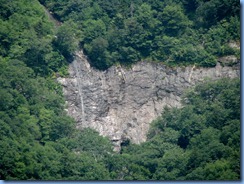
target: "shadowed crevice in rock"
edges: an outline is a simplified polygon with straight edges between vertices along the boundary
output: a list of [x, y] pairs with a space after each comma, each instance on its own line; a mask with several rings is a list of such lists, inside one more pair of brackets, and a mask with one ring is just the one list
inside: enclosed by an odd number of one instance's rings
[[91, 68], [87, 60], [82, 51], [76, 53], [75, 59], [70, 65], [69, 70], [70, 76], [67, 78], [58, 78], [58, 80], [63, 86], [64, 95], [66, 99], [68, 114], [76, 119], [78, 128], [89, 127], [95, 129], [102, 135], [107, 136], [114, 142], [116, 151], [119, 151], [121, 143], [125, 140], [129, 140], [133, 143], [137, 144], [146, 141], [146, 137], [151, 121], [160, 116], [164, 106], [175, 107], [180, 107], [181, 94], [187, 89], [205, 80], [205, 78], [216, 79], [224, 77], [231, 77], [229, 78], [239, 77], [240, 73], [239, 66], [233, 67], [222, 66], [219, 64], [213, 68], [198, 68], [194, 66], [170, 68], [162, 64], [158, 64], [145, 62], [140, 62], [134, 65], [130, 69], [126, 69], [120, 66], [113, 66], [105, 71], [101, 71]]

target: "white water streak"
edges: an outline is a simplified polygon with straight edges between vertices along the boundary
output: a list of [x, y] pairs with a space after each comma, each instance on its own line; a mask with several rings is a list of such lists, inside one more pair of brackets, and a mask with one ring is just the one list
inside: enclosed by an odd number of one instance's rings
[[192, 74], [195, 67], [195, 63], [194, 65], [191, 69], [188, 81], [191, 82]]
[[77, 77], [77, 81], [78, 93], [80, 98], [81, 108], [82, 118], [82, 122], [86, 121], [85, 120], [85, 115], [84, 104], [83, 97], [82, 88], [82, 84], [81, 80], [82, 78], [81, 73], [78, 62], [76, 59], [74, 62], [74, 66]]

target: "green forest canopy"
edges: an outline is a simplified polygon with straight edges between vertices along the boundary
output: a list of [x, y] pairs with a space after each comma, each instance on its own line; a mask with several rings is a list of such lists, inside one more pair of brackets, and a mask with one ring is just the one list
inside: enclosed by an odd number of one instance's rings
[[232, 48], [227, 44], [231, 41], [239, 42], [240, 38], [240, 2], [236, 0], [211, 0], [207, 1], [203, 0], [138, 0], [84, 0], [80, 1], [74, 0], [65, 1], [57, 0], [40, 0], [46, 7], [53, 12], [56, 18], [63, 22], [62, 26], [66, 33], [70, 31], [70, 26], [73, 25], [81, 31], [78, 38], [80, 45], [88, 56], [93, 66], [99, 69], [105, 69], [117, 62], [127, 65], [141, 60], [157, 61], [175, 65], [195, 64], [202, 66], [214, 66], [218, 57], [232, 54], [239, 55], [239, 51]]
[[[197, 63], [204, 66], [213, 66], [211, 57], [229, 54], [239, 54], [236, 50], [229, 48], [227, 44], [230, 40], [239, 40], [239, 4], [235, 1], [223, 1], [222, 6], [218, 0], [207, 1], [193, 0], [188, 3], [184, 1], [126, 1], [81, 1], [42, 1], [55, 15], [63, 24], [59, 27], [55, 27], [49, 20], [43, 8], [37, 0], [18, 0], [12, 1], [0, 0], [0, 143], [0, 179], [7, 180], [131, 180], [236, 180], [240, 179], [240, 81], [236, 79], [224, 79], [217, 81], [208, 81], [187, 92], [183, 99], [184, 108], [165, 109], [161, 117], [153, 122], [146, 142], [139, 145], [130, 144], [123, 146], [120, 154], [113, 153], [111, 141], [91, 129], [77, 130], [73, 119], [67, 116], [64, 110], [64, 102], [61, 86], [55, 82], [56, 74], [63, 76], [67, 75], [67, 64], [75, 51], [80, 45], [84, 48], [94, 66], [104, 69], [114, 63], [119, 62], [128, 64], [142, 59], [174, 62], [178, 65], [182, 62]], [[97, 53], [97, 61], [92, 58], [93, 52]], [[205, 44], [201, 48], [198, 44], [204, 40]], [[184, 22], [176, 25], [179, 17]], [[167, 15], [176, 17], [172, 20]], [[210, 14], [215, 19], [209, 19]], [[219, 7], [226, 7], [220, 11]], [[166, 23], [170, 25], [161, 26]], [[207, 9], [211, 14], [206, 13]], [[169, 12], [178, 12], [173, 14]]]

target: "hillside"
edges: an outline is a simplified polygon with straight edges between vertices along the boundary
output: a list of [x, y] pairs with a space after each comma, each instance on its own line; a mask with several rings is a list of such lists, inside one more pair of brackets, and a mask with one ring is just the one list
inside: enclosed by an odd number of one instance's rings
[[[0, 180], [7, 180], [240, 180], [240, 88], [239, 71], [240, 49], [239, 51], [240, 31], [239, 2], [232, 0], [212, 0], [208, 1], [200, 0], [183, 1], [171, 0], [164, 1], [156, 0], [111, 0], [72, 0], [68, 1], [54, 0], [14, 0], [16, 1], [0, 0], [0, 149]], [[163, 78], [162, 74], [182, 72], [182, 79], [193, 82], [195, 87], [181, 83], [176, 74], [174, 78], [182, 87], [176, 99], [180, 107], [164, 108], [156, 109], [158, 118], [152, 122], [148, 122], [147, 134], [143, 143], [135, 144], [127, 138], [121, 142], [119, 153], [114, 151], [110, 138], [102, 135], [90, 128], [77, 129], [77, 120], [69, 116], [67, 101], [63, 87], [57, 81], [71, 77], [75, 73], [75, 77], [81, 78], [80, 87], [75, 86], [74, 104], [79, 106], [89, 98], [82, 99], [83, 85], [94, 79], [89, 74], [101, 74], [97, 88], [103, 88], [105, 79], [112, 70], [120, 69], [119, 86], [126, 84], [123, 69], [126, 74], [132, 75], [133, 66], [143, 66], [143, 62], [147, 71], [152, 66], [159, 67], [154, 74], [160, 77], [159, 88], [171, 77]], [[69, 68], [75, 65], [78, 51], [83, 49], [91, 67], [86, 80], [82, 79], [80, 68], [76, 67], [78, 72], [71, 73]], [[212, 71], [211, 76], [220, 76], [197, 83], [201, 71]], [[135, 98], [138, 102], [145, 101], [148, 86], [142, 86], [137, 92], [143, 96]], [[102, 100], [105, 95], [100, 98], [100, 91], [96, 91], [97, 95], [90, 92], [90, 101]], [[108, 91], [121, 96], [121, 90], [111, 85]], [[142, 82], [145, 78], [140, 74], [134, 78], [146, 85], [148, 81]], [[166, 90], [174, 85], [174, 80], [169, 83]], [[81, 108], [80, 114], [87, 113]], [[123, 108], [128, 109], [126, 105], [122, 104]], [[97, 117], [104, 118], [102, 113]], [[130, 83], [134, 88], [136, 83]]]
[[[202, 0], [137, 0], [99, 0], [95, 1], [89, 0], [78, 1], [40, 0], [53, 14], [56, 18], [63, 22], [63, 29], [70, 33], [71, 26], [80, 31], [80, 35], [76, 35], [81, 47], [84, 48], [85, 54], [89, 57], [91, 65], [99, 69], [103, 70], [114, 64], [119, 63], [123, 65], [128, 65], [142, 60], [162, 62], [168, 65], [184, 65], [195, 64], [199, 66], [209, 67], [215, 66], [218, 57], [229, 55], [235, 55], [239, 57], [239, 51], [230, 47], [229, 43], [235, 41], [239, 44], [240, 36], [240, 5], [238, 1], [234, 0], [212, 0], [208, 1]], [[67, 43], [72, 40], [67, 40]]]
[[170, 107], [182, 107], [181, 100], [182, 95], [187, 89], [192, 88], [199, 83], [212, 81], [223, 78], [237, 78], [241, 75], [239, 65], [225, 66], [218, 62], [216, 67], [206, 68], [193, 66], [183, 67], [169, 67], [161, 63], [141, 62], [132, 65], [130, 69], [119, 65], [111, 67], [104, 71], [97, 70], [91, 66], [82, 51], [75, 53], [74, 60], [69, 67], [69, 76], [65, 77], [59, 77], [58, 80], [63, 86], [63, 91], [67, 106], [66, 110], [70, 116], [74, 118], [77, 123], [77, 128], [89, 127], [98, 131], [100, 135], [107, 136], [113, 142], [115, 150], [119, 151], [123, 143], [129, 140], [133, 143], [139, 144], [146, 141], [147, 135], [151, 122], [155, 119], [160, 116], [165, 106]]

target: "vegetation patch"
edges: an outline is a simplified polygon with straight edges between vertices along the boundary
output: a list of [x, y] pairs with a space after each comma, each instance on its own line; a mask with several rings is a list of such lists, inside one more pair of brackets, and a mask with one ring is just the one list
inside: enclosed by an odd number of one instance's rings
[[[75, 34], [78, 42], [88, 56], [93, 67], [103, 70], [118, 62], [125, 66], [143, 60], [155, 61], [162, 62], [168, 65], [180, 65], [182, 66], [194, 64], [205, 67], [212, 67], [216, 65], [217, 57], [232, 54], [239, 49], [231, 47], [230, 42], [235, 42], [240, 40], [240, 3], [235, 0], [221, 1], [223, 0], [212, 0], [208, 1], [200, 0], [168, 0], [164, 1], [158, 0], [135, 0], [131, 1], [121, 0], [99, 0], [93, 1], [89, 0], [77, 1], [44, 0], [40, 0], [57, 18], [67, 25], [62, 28], [65, 34], [74, 36], [74, 32], [80, 31], [80, 34]], [[72, 45], [67, 48], [72, 48], [74, 44], [69, 37], [63, 44]]]
[[0, 180], [7, 180], [240, 180], [240, 81], [236, 79], [224, 79], [199, 85], [187, 93], [183, 99], [184, 108], [165, 109], [161, 117], [153, 122], [148, 135], [148, 140], [140, 145], [131, 144], [129, 140], [125, 140], [120, 154], [114, 153], [109, 139], [101, 136], [93, 130], [89, 129], [77, 130], [75, 121], [64, 112], [64, 102], [61, 86], [55, 82], [53, 78], [67, 75], [67, 65], [77, 48], [81, 46], [89, 56], [92, 65], [100, 69], [105, 69], [117, 62], [126, 65], [147, 58], [177, 65], [183, 63], [193, 64], [197, 63], [201, 66], [215, 66], [216, 57], [232, 53], [231, 49], [220, 47], [232, 40], [240, 40], [240, 33], [239, 2], [234, 0], [225, 1], [215, 0], [205, 1], [199, 0], [183, 1], [137, 0], [133, 1], [103, 0], [62, 1], [58, 0], [39, 0], [64, 23], [55, 28], [48, 18], [43, 8], [37, 0], [0, 0], [0, 134]]

